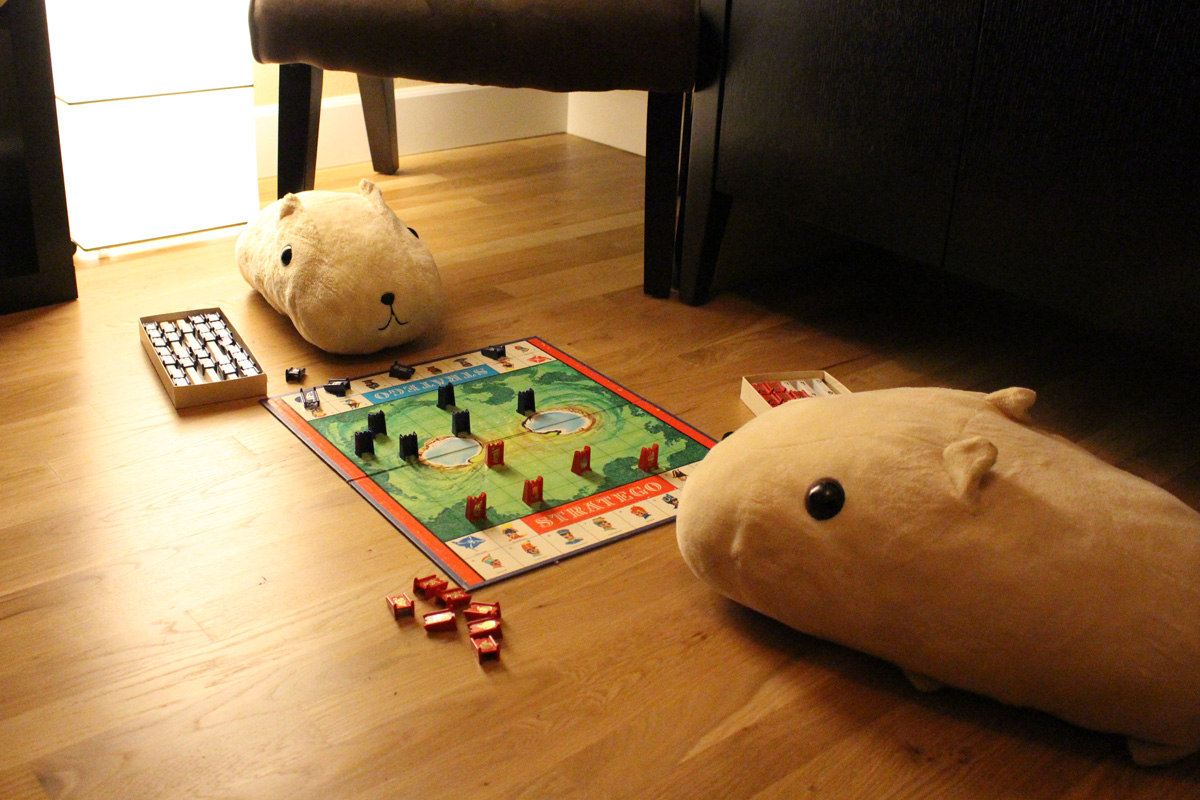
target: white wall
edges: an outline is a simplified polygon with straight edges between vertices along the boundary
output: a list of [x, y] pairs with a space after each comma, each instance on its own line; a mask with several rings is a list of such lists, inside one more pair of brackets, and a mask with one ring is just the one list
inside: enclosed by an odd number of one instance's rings
[[[396, 90], [398, 143], [401, 155], [427, 152], [498, 141], [565, 132], [645, 156], [646, 93], [629, 91], [561, 94], [533, 90], [457, 85], [428, 85], [401, 87]], [[328, 98], [323, 102], [318, 151], [318, 168], [370, 161], [370, 157], [358, 95]], [[278, 107], [264, 104], [256, 109], [256, 131], [258, 176], [267, 177], [276, 175]]]

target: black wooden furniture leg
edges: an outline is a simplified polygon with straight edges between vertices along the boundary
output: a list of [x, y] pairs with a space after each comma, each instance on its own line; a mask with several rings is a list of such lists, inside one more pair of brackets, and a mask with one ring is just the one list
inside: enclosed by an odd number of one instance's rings
[[373, 168], [379, 174], [393, 174], [398, 171], [399, 163], [394, 85], [394, 79], [390, 78], [359, 75], [357, 77]]
[[719, 125], [719, 87], [693, 93], [690, 126], [690, 140], [685, 202], [686, 216], [681, 218], [681, 253], [679, 279], [680, 298], [686, 303], [696, 305], [706, 302], [730, 204], [714, 191], [715, 166]]
[[675, 254], [675, 238], [678, 206], [682, 124], [685, 94], [650, 92], [648, 96], [646, 146], [644, 258], [644, 292], [656, 297], [669, 297], [674, 282]]
[[281, 64], [279, 72], [279, 103], [277, 177], [277, 196], [313, 189], [315, 182], [316, 159], [323, 77], [322, 69], [304, 64]]

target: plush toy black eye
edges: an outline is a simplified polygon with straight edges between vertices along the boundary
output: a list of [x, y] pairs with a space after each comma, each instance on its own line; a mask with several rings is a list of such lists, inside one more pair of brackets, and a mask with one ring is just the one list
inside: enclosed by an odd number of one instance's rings
[[808, 490], [805, 499], [805, 508], [809, 515], [818, 522], [830, 519], [838, 514], [843, 508], [845, 501], [845, 493], [843, 487], [835, 478], [823, 478], [814, 483]]
[[290, 245], [286, 245], [282, 251], [280, 257], [282, 265], [286, 267], [289, 265], [292, 259], [292, 249]]

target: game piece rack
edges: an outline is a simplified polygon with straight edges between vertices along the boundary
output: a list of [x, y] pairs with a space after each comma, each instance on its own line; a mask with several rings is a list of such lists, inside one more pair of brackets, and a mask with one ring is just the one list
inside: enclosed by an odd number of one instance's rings
[[849, 394], [850, 390], [827, 372], [818, 370], [781, 372], [744, 376], [741, 383], [740, 399], [757, 416], [783, 403], [808, 396], [819, 396], [829, 394]]
[[176, 409], [199, 405], [245, 398], [265, 396], [267, 387], [267, 377], [243, 340], [219, 308], [214, 307], [139, 318], [140, 340]]
[[511, 577], [664, 524], [674, 519], [680, 492], [691, 466], [706, 454], [714, 440], [539, 338], [528, 338], [409, 367], [350, 379], [334, 393], [321, 385], [263, 400], [262, 404], [457, 583], [468, 590]]

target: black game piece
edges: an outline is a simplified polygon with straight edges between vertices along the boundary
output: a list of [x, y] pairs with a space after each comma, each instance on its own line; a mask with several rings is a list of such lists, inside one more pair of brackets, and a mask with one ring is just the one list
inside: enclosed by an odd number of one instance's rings
[[350, 388], [350, 381], [347, 377], [340, 379], [333, 379], [326, 383], [325, 390], [330, 394], [341, 397], [346, 395]]
[[446, 384], [438, 387], [438, 393], [437, 408], [444, 410], [448, 407], [455, 405], [455, 393], [453, 384]]
[[418, 442], [416, 432], [410, 433], [399, 436], [399, 454], [402, 459], [407, 459], [418, 455]]
[[355, 454], [360, 457], [366, 454], [374, 455], [374, 438], [375, 434], [369, 430], [355, 431], [354, 437], [355, 439]]
[[492, 359], [498, 359], [506, 357], [506, 346], [502, 344], [498, 345], [492, 345], [482, 348], [481, 353], [486, 357]]
[[536, 409], [534, 390], [532, 389], [522, 390], [518, 392], [517, 412], [526, 415], [534, 413]]
[[313, 410], [320, 408], [320, 402], [319, 397], [315, 388], [302, 390], [302, 395], [304, 409]]
[[387, 426], [385, 414], [382, 410], [379, 411], [369, 412], [367, 416], [368, 430], [375, 435], [386, 435], [387, 431]]
[[396, 379], [407, 380], [411, 378], [415, 372], [415, 367], [402, 364], [398, 360], [389, 367], [389, 376]]
[[285, 378], [288, 383], [299, 383], [304, 380], [306, 372], [306, 368], [287, 368], [285, 372]]
[[457, 437], [471, 434], [470, 423], [470, 412], [467, 410], [459, 410], [452, 413], [452, 420], [451, 431], [452, 435]]

